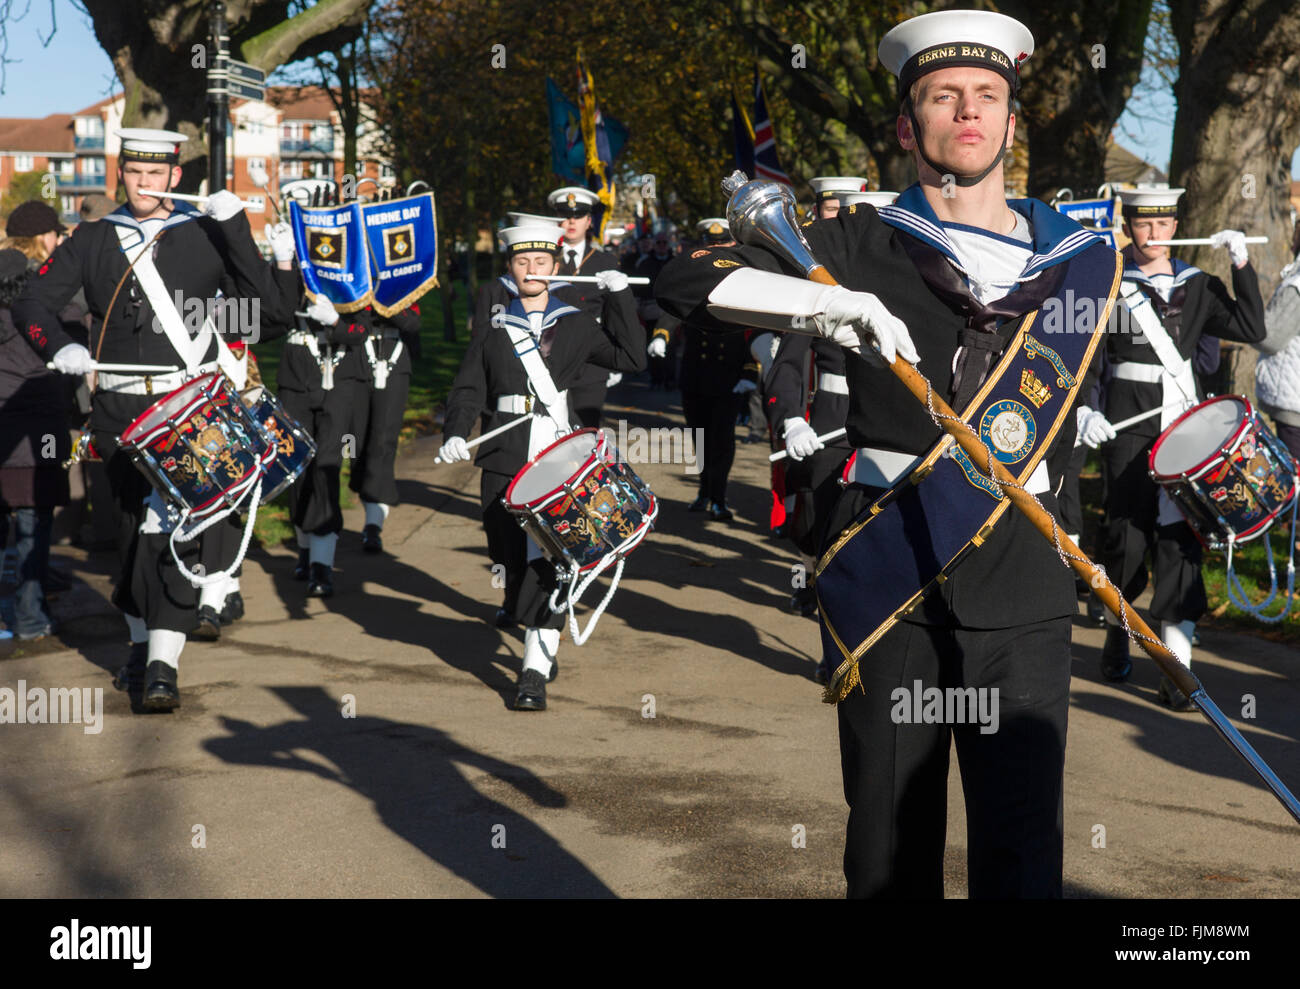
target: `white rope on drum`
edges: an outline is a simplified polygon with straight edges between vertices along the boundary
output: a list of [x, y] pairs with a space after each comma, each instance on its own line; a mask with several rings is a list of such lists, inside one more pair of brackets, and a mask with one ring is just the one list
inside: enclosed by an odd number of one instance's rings
[[[558, 603], [556, 599], [562, 588], [558, 587], [551, 594], [548, 604], [553, 613], [562, 613], [567, 607], [571, 637], [575, 645], [582, 646], [594, 631], [597, 623], [612, 600], [622, 574], [626, 557], [621, 553], [606, 555], [587, 576], [578, 582], [576, 565], [566, 578], [568, 589], [564, 603]], [[616, 560], [617, 564], [610, 587], [588, 621], [586, 628], [580, 633], [574, 611], [574, 607], [594, 580]]]
[[1290, 612], [1294, 599], [1296, 569], [1295, 564], [1295, 547], [1297, 531], [1297, 508], [1300, 504], [1300, 494], [1292, 501], [1291, 528], [1287, 568], [1287, 582], [1285, 603], [1281, 612], [1271, 616], [1264, 615], [1263, 610], [1270, 606], [1276, 597], [1279, 588], [1269, 532], [1264, 534], [1264, 542], [1271, 584], [1267, 598], [1258, 604], [1251, 603], [1235, 572], [1234, 563], [1235, 534], [1229, 532], [1227, 549], [1226, 582], [1229, 599], [1235, 606], [1258, 620], [1267, 624], [1279, 623]]
[[188, 542], [237, 511], [240, 504], [232, 505], [205, 520], [191, 531], [181, 534], [190, 513], [189, 508], [184, 511], [169, 540], [169, 548], [178, 569], [193, 587], [207, 587], [230, 578], [242, 563], [250, 543], [260, 498], [263, 475], [260, 470], [251, 492], [249, 515], [239, 549], [233, 563], [226, 569], [210, 575], [193, 575], [181, 562], [176, 550], [176, 541]]

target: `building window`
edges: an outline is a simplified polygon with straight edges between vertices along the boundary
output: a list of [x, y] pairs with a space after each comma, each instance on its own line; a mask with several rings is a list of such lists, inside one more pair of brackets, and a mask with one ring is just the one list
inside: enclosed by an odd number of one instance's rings
[[15, 172], [27, 172], [34, 170], [34, 156], [29, 154], [18, 154], [14, 156], [14, 166]]
[[265, 210], [265, 204], [264, 197], [260, 195], [252, 195], [244, 197], [249, 212], [258, 213], [263, 213]]
[[250, 177], [260, 171], [265, 171], [265, 159], [262, 157], [251, 157], [247, 159], [247, 167]]
[[297, 160], [290, 161], [282, 161], [280, 169], [281, 178], [297, 179], [302, 177], [302, 162]]
[[380, 178], [386, 180], [391, 180], [395, 179], [395, 170], [391, 164], [387, 163], [381, 163], [379, 171], [380, 173]]
[[311, 177], [323, 179], [333, 179], [333, 163], [329, 161], [318, 161], [312, 163], [312, 173]]
[[253, 121], [248, 121], [245, 126], [248, 134], [251, 136], [262, 136], [263, 132], [263, 124], [261, 121], [255, 120]]
[[303, 126], [300, 122], [284, 123], [282, 130], [282, 138], [286, 140], [300, 140], [302, 137], [302, 130]]
[[60, 159], [51, 163], [51, 167], [58, 177], [70, 179], [75, 175], [75, 162], [71, 159]]
[[61, 213], [65, 216], [77, 214], [77, 210], [76, 197], [69, 195], [60, 195]]
[[83, 157], [81, 160], [81, 172], [83, 176], [104, 178], [106, 172], [105, 159], [101, 157]]

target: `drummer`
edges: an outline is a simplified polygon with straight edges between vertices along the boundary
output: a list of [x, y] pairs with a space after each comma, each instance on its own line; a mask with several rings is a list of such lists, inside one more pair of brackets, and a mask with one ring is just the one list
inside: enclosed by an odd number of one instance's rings
[[[645, 341], [626, 274], [613, 269], [597, 273], [598, 285], [607, 295], [603, 327], [585, 312], [550, 295], [547, 281], [530, 280], [529, 275], [550, 275], [556, 271], [558, 248], [555, 227], [535, 225], [510, 227], [502, 232], [515, 293], [502, 314], [476, 331], [448, 396], [441, 459], [448, 462], [471, 459], [467, 438], [482, 409], [496, 410], [485, 419], [484, 431], [527, 417], [531, 423], [481, 444], [473, 459], [482, 470], [481, 503], [490, 552], [519, 532], [519, 524], [506, 510], [501, 499], [514, 476], [537, 454], [578, 423], [568, 389], [579, 381], [587, 361], [615, 371], [638, 371], [645, 368]], [[547, 682], [556, 676], [555, 659], [563, 623], [561, 614], [551, 612], [548, 600], [556, 585], [555, 568], [530, 539], [524, 567], [506, 571], [507, 599], [516, 601], [515, 617], [525, 626], [523, 662], [514, 706], [515, 710], [545, 710]], [[534, 396], [552, 396], [549, 405]]]
[[[178, 664], [187, 633], [196, 626], [197, 591], [177, 568], [168, 546], [173, 517], [116, 439], [137, 417], [189, 378], [217, 369], [221, 348], [210, 320], [197, 327], [177, 318], [177, 300], [184, 300], [187, 313], [196, 302], [209, 313], [218, 293], [261, 301], [253, 326], [231, 318], [222, 322], [222, 337], [268, 340], [284, 331], [290, 320], [289, 309], [253, 239], [241, 200], [223, 189], [209, 197], [202, 212], [187, 203], [145, 194], [145, 190], [170, 191], [181, 181], [180, 147], [187, 137], [172, 131], [122, 128], [118, 178], [128, 201], [100, 222], [80, 225], [41, 268], [13, 307], [16, 324], [39, 354], [66, 375], [89, 374], [95, 362], [178, 367], [176, 373], [150, 374], [98, 372], [90, 421], [94, 446], [105, 458], [110, 485], [122, 519], [118, 545], [121, 565], [113, 599], [125, 616], [130, 641], [129, 660], [113, 681], [122, 690], [142, 691], [145, 710], [170, 710], [179, 705]], [[70, 340], [55, 315], [81, 288], [93, 319], [90, 349]], [[200, 558], [202, 536], [177, 547], [187, 568]], [[126, 254], [140, 258], [129, 275]], [[292, 260], [276, 267], [292, 268]]]
[[[1232, 262], [1233, 297], [1219, 279], [1169, 256], [1169, 248], [1148, 243], [1176, 237], [1176, 210], [1183, 189], [1143, 184], [1120, 192], [1125, 232], [1133, 241], [1123, 251], [1125, 264], [1121, 293], [1127, 311], [1120, 332], [1107, 333], [1102, 376], [1089, 404], [1076, 410], [1081, 441], [1091, 448], [1101, 447], [1105, 498], [1105, 538], [1102, 563], [1125, 598], [1133, 602], [1148, 582], [1146, 555], [1151, 554], [1153, 578], [1152, 617], [1161, 622], [1161, 639], [1189, 667], [1194, 626], [1208, 606], [1201, 571], [1201, 546], [1175, 505], [1147, 474], [1152, 442], [1180, 415], [1200, 399], [1192, 365], [1203, 335], [1256, 344], [1265, 337], [1264, 306], [1242, 232], [1227, 230], [1212, 235], [1213, 246], [1227, 249]], [[1128, 636], [1115, 616], [1107, 612], [1108, 632], [1100, 663], [1103, 676], [1114, 683], [1126, 680], [1131, 670]], [[1158, 689], [1161, 702], [1181, 712], [1194, 709], [1166, 676]], [[1163, 409], [1160, 415], [1129, 426], [1118, 435], [1112, 423], [1155, 409]]]

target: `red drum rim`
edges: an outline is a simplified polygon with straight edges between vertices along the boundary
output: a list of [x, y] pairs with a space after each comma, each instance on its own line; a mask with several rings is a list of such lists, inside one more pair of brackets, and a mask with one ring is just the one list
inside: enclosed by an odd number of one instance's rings
[[[172, 391], [162, 396], [141, 413], [121, 434], [121, 443], [138, 445], [153, 437], [161, 428], [168, 428], [165, 423], [160, 426], [149, 426], [149, 432], [145, 434], [146, 425], [145, 421], [153, 415], [158, 406], [187, 390], [195, 390], [205, 398], [211, 397], [207, 387], [223, 376], [222, 372], [211, 372], [193, 380], [182, 384]], [[141, 435], [132, 435], [138, 431]]]
[[586, 476], [598, 461], [603, 462], [603, 452], [608, 443], [608, 439], [603, 429], [588, 427], [563, 436], [539, 452], [515, 475], [505, 493], [504, 500], [507, 508], [522, 509], [538, 508], [548, 503], [559, 495], [567, 495], [562, 486], [550, 489], [530, 502], [516, 502], [513, 496], [516, 487], [532, 467], [550, 452], [583, 436], [595, 434], [598, 438], [596, 445], [589, 456], [580, 464], [579, 468], [564, 480], [571, 482]]
[[[1158, 483], [1197, 479], [1236, 449], [1253, 423], [1257, 421], [1254, 408], [1246, 396], [1233, 394], [1217, 396], [1196, 404], [1182, 414], [1161, 433], [1154, 443], [1148, 457], [1148, 472], [1152, 479]], [[1237, 429], [1222, 442], [1211, 455], [1187, 471], [1174, 474], [1165, 474], [1157, 472], [1154, 467], [1156, 458], [1163, 443], [1184, 420], [1208, 406], [1224, 401], [1234, 401], [1244, 406], [1245, 412]]]

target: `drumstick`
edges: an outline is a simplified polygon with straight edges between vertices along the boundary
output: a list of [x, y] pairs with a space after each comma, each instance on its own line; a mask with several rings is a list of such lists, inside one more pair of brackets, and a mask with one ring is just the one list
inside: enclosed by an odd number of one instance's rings
[[1178, 402], [1159, 407], [1112, 424], [1112, 428], [1118, 432], [1130, 426], [1158, 415], [1167, 410], [1179, 409], [1184, 407], [1185, 403], [1181, 402]]
[[[192, 202], [205, 202], [212, 197], [205, 195], [205, 196], [142, 189], [137, 191], [142, 194], [157, 198], [167, 198]], [[241, 200], [241, 205], [247, 207], [252, 204]]]
[[[1155, 246], [1191, 245], [1212, 246], [1212, 238], [1184, 238], [1169, 240], [1149, 240], [1145, 243]], [[1248, 236], [1243, 239], [1246, 244], [1263, 244], [1269, 242], [1269, 238], [1265, 236]]]
[[[92, 361], [92, 370], [124, 373], [143, 374], [165, 374], [177, 372], [181, 369], [177, 366], [145, 365], [102, 363]], [[47, 362], [46, 367], [52, 370], [56, 369], [53, 362]]]
[[[817, 436], [817, 440], [824, 442], [834, 439], [846, 434], [846, 428], [840, 428], [827, 433]], [[770, 454], [769, 459], [772, 462], [785, 458], [789, 451], [783, 450]]]
[[[511, 421], [502, 426], [481, 435], [474, 440], [470, 441], [466, 444], [467, 448], [473, 448], [483, 442], [509, 430], [525, 422], [531, 422], [532, 415], [524, 415], [519, 418]], [[446, 463], [451, 461], [444, 461], [439, 454], [435, 458], [434, 463]]]
[[[597, 276], [567, 275], [527, 275], [524, 280], [538, 280], [545, 281], [558, 280], [579, 283], [594, 283], [598, 281]], [[650, 283], [650, 278], [641, 276], [627, 278], [629, 284], [644, 285]]]

